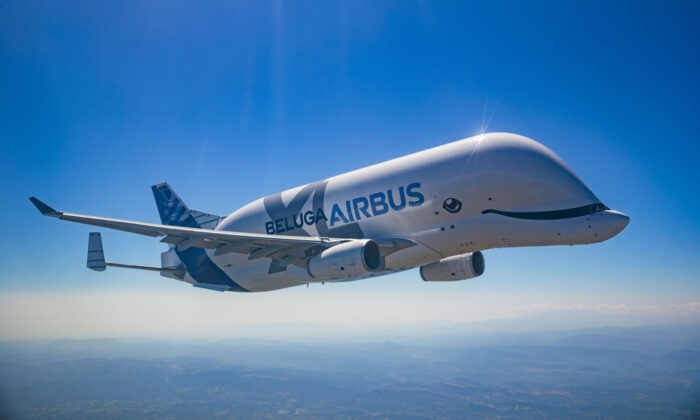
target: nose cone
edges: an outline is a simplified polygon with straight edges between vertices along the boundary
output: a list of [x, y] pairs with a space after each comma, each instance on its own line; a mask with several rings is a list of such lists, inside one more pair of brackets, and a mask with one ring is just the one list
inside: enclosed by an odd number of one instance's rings
[[621, 212], [613, 210], [606, 210], [600, 213], [600, 230], [604, 240], [614, 237], [623, 230], [629, 224], [630, 218], [625, 214]]

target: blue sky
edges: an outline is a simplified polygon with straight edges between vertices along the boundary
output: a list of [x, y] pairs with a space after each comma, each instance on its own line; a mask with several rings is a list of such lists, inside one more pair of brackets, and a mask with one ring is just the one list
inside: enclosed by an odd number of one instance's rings
[[[0, 292], [164, 292], [179, 291], [187, 286], [148, 273], [111, 271], [99, 275], [84, 268], [88, 227], [41, 218], [26, 198], [34, 194], [60, 210], [147, 221], [159, 221], [149, 186], [166, 179], [191, 207], [224, 215], [261, 196], [486, 131], [507, 131], [526, 135], [547, 145], [566, 160], [606, 205], [631, 215], [630, 227], [611, 241], [593, 246], [494, 250], [486, 251], [487, 272], [481, 279], [453, 284], [423, 284], [415, 271], [314, 292], [329, 300], [343, 293], [369, 294], [387, 292], [396, 299], [441, 293], [527, 296], [569, 301], [684, 303], [700, 300], [698, 245], [700, 203], [697, 173], [700, 83], [699, 4], [691, 2], [494, 2], [211, 2], [205, 5], [193, 2], [86, 2], [11, 1], [0, 4], [0, 190], [3, 197]], [[157, 265], [164, 246], [152, 239], [107, 230], [103, 234], [108, 260]], [[307, 292], [300, 288], [276, 293], [293, 299]]]

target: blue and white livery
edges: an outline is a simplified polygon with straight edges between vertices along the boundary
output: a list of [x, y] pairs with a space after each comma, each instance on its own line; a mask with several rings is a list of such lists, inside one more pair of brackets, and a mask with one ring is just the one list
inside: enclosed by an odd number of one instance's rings
[[105, 262], [100, 233], [91, 233], [88, 251], [88, 267], [100, 271], [111, 266], [159, 271], [163, 275], [211, 290], [249, 292], [267, 291], [316, 282], [356, 280], [418, 267], [424, 281], [463, 280], [481, 275], [485, 268], [482, 250], [505, 247], [590, 244], [610, 239], [624, 229], [630, 220], [627, 215], [607, 208], [557, 155], [539, 143], [519, 135], [504, 133], [489, 133], [455, 142], [295, 188], [257, 200], [224, 217], [190, 209], [167, 183], [152, 186], [162, 225], [59, 212], [35, 198], [29, 198], [42, 214], [65, 220], [161, 238], [170, 248], [162, 254], [161, 267], [146, 267]]

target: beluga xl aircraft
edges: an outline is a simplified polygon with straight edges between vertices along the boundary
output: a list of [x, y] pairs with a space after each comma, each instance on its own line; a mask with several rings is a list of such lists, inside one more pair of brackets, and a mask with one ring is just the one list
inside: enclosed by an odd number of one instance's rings
[[161, 254], [161, 267], [148, 267], [105, 262], [100, 233], [89, 233], [87, 267], [102, 272], [108, 266], [158, 271], [164, 276], [216, 291], [260, 292], [317, 282], [348, 281], [378, 276], [418, 267], [424, 281], [449, 281], [469, 279], [481, 275], [485, 268], [482, 250], [505, 247], [590, 244], [611, 239], [628, 225], [629, 217], [604, 205], [561, 158], [540, 143], [519, 135], [504, 133], [487, 133], [346, 173], [259, 199], [224, 217], [189, 208], [166, 182], [151, 186], [162, 224], [148, 223], [60, 212], [34, 197], [29, 198], [42, 214], [64, 220], [161, 238], [170, 248]]

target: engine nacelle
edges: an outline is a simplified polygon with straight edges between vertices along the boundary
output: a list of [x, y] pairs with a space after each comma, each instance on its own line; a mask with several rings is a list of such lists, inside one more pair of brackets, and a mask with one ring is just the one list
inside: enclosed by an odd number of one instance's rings
[[485, 271], [485, 263], [483, 255], [480, 251], [448, 257], [424, 266], [420, 267], [420, 275], [424, 281], [452, 281], [463, 280], [480, 276]]
[[379, 247], [376, 242], [368, 239], [358, 239], [339, 244], [326, 249], [313, 257], [308, 261], [307, 270], [312, 277], [319, 279], [338, 279], [364, 275], [379, 270], [382, 266], [382, 258]]

